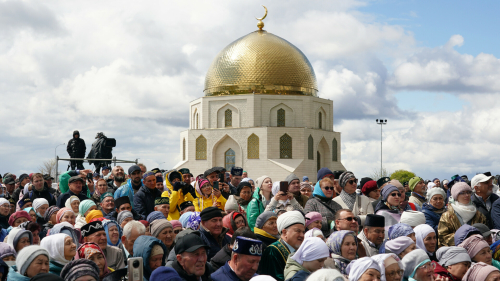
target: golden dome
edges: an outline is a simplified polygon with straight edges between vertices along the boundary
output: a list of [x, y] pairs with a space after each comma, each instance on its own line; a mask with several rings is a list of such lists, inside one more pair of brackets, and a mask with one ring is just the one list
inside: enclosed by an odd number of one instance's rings
[[212, 63], [206, 75], [204, 92], [206, 96], [228, 95], [253, 93], [258, 94], [280, 94], [317, 96], [317, 81], [313, 68], [305, 55], [294, 45], [284, 39], [263, 30], [258, 30], [240, 38], [230, 44], [219, 53]]

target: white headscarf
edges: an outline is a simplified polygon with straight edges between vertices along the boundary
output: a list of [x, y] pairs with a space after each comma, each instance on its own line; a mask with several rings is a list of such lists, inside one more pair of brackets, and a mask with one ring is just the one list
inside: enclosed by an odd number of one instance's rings
[[72, 260], [66, 260], [64, 253], [65, 242], [66, 237], [70, 237], [69, 235], [62, 233], [52, 235], [48, 236], [41, 240], [40, 246], [45, 249], [49, 252], [50, 260], [53, 260], [63, 265], [65, 265]]
[[44, 198], [38, 198], [34, 200], [32, 204], [35, 211], [36, 212], [38, 213], [37, 209], [42, 206], [45, 205], [49, 205], [49, 202]]
[[415, 227], [421, 224], [425, 224], [426, 222], [425, 216], [422, 212], [416, 211], [404, 211], [401, 216], [399, 223], [404, 223], [409, 225], [413, 227]]
[[311, 274], [308, 278], [308, 279], [316, 281], [343, 281], [347, 280], [338, 270], [334, 269], [319, 269]]
[[325, 242], [321, 238], [315, 237], [311, 237], [304, 240], [299, 248], [291, 257], [293, 259], [302, 265], [304, 261], [312, 261], [320, 259], [329, 257], [329, 249]]
[[355, 260], [354, 260], [347, 266], [346, 271], [349, 275], [349, 281], [358, 281], [361, 277], [367, 270], [371, 268], [381, 272], [381, 270], [377, 262], [371, 258], [369, 257], [365, 257]]
[[279, 233], [281, 233], [283, 229], [285, 229], [290, 226], [294, 224], [300, 224], [305, 225], [305, 219], [301, 212], [297, 211], [288, 211], [278, 217], [277, 221], [277, 225]]
[[304, 238], [304, 239], [313, 237], [324, 236], [322, 231], [316, 228], [314, 228], [309, 230], [305, 233]]
[[435, 254], [427, 251], [424, 243], [424, 239], [431, 233], [435, 233], [434, 229], [430, 226], [426, 224], [421, 224], [414, 228], [414, 230], [416, 238], [416, 244], [417, 248], [426, 251], [427, 254], [431, 255]]
[[385, 262], [389, 257], [392, 257], [398, 264], [400, 268], [404, 270], [403, 265], [401, 260], [397, 255], [393, 253], [388, 253], [390, 254], [380, 254], [373, 256], [372, 257], [373, 261], [374, 259], [378, 264], [381, 270], [380, 272], [381, 274], [381, 281], [386, 281], [385, 270], [386, 267]]
[[259, 275], [257, 276], [256, 276], [250, 279], [250, 281], [275, 281], [277, 280], [272, 277], [268, 275]]
[[6, 199], [4, 198], [0, 198], [0, 206], [5, 204], [9, 204], [10, 206], [10, 202]]

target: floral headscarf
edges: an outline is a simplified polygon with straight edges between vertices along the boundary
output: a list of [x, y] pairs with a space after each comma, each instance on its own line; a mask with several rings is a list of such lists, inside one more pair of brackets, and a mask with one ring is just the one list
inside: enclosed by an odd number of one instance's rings
[[186, 228], [189, 228], [193, 230], [198, 230], [200, 226], [201, 219], [200, 214], [200, 212], [193, 212], [195, 213], [191, 214], [186, 225]]
[[340, 270], [341, 274], [346, 274], [346, 269], [351, 261], [346, 258], [342, 256], [341, 249], [344, 238], [348, 235], [353, 236], [357, 246], [357, 240], [354, 232], [346, 230], [341, 230], [339, 231], [333, 232], [327, 240], [326, 243], [332, 255], [331, 255], [336, 265]]
[[78, 259], [90, 259], [91, 256], [95, 254], [100, 253], [104, 256], [105, 264], [104, 268], [102, 277], [106, 275], [110, 272], [107, 264], [106, 257], [101, 248], [95, 243], [91, 242], [88, 242], [83, 244], [78, 248], [76, 253], [75, 260]]

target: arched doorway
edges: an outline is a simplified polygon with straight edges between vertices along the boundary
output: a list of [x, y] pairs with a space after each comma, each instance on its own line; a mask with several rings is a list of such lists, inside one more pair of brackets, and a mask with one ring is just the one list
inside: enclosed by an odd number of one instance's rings
[[225, 152], [224, 159], [225, 163], [225, 167], [226, 171], [231, 171], [231, 168], [235, 166], [236, 155], [234, 150], [230, 148]]

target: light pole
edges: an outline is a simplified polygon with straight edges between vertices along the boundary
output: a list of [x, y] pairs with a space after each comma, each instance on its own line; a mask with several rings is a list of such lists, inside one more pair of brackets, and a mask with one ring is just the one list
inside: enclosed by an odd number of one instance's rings
[[385, 119], [376, 119], [376, 123], [380, 125], [381, 125], [381, 172], [380, 176], [382, 177], [382, 169], [383, 171], [382, 164], [383, 164], [382, 159], [382, 129], [383, 125], [386, 125], [387, 123], [387, 119], [383, 120]]
[[61, 144], [60, 144], [55, 147], [55, 157], [56, 165], [56, 169], [55, 178], [57, 184], [58, 181], [58, 159], [56, 153], [57, 148], [62, 145], [65, 145], [65, 143]]

